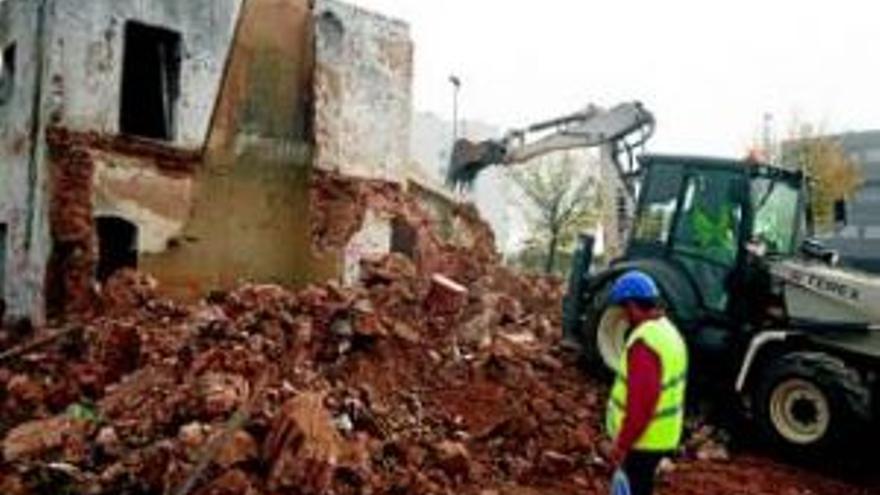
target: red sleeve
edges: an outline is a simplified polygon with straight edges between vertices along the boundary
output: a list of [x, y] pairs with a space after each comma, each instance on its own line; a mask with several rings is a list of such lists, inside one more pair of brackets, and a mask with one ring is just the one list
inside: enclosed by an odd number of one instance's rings
[[655, 413], [661, 390], [662, 365], [658, 355], [647, 346], [640, 342], [636, 342], [629, 351], [627, 358], [628, 374], [627, 382], [628, 387], [627, 404], [622, 428], [617, 440], [617, 448], [623, 452], [628, 452], [641, 436], [649, 424]]

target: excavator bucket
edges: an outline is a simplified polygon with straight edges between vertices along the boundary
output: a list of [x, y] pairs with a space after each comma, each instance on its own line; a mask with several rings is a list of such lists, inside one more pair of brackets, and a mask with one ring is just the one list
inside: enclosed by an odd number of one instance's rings
[[465, 139], [459, 139], [454, 146], [447, 174], [447, 183], [457, 189], [468, 188], [472, 187], [478, 175], [485, 169], [494, 164], [502, 163], [505, 155], [505, 149], [504, 145], [496, 141], [473, 142]]

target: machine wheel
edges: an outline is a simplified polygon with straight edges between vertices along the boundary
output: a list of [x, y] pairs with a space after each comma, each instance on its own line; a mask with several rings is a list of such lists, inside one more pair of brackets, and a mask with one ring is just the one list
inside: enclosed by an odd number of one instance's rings
[[590, 367], [604, 378], [611, 378], [620, 365], [625, 348], [627, 324], [621, 309], [607, 303], [611, 285], [603, 288], [591, 301], [585, 312], [584, 322], [582, 326], [581, 342], [583, 347], [584, 355]]
[[809, 459], [835, 450], [853, 440], [863, 426], [868, 423], [870, 407], [870, 394], [858, 373], [839, 359], [823, 353], [795, 352], [772, 360], [767, 363], [753, 391], [753, 400], [757, 422], [770, 441], [787, 453], [802, 459]]

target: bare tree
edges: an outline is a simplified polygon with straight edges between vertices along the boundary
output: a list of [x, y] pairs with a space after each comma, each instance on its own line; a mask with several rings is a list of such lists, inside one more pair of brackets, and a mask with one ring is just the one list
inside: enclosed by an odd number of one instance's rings
[[599, 197], [595, 178], [587, 173], [587, 169], [594, 164], [586, 163], [573, 152], [562, 152], [518, 168], [511, 175], [512, 180], [524, 197], [526, 204], [521, 206], [529, 227], [530, 237], [528, 244], [532, 246], [544, 246], [543, 267], [544, 272], [550, 275], [555, 269], [560, 248], [572, 246], [581, 231], [596, 226]]

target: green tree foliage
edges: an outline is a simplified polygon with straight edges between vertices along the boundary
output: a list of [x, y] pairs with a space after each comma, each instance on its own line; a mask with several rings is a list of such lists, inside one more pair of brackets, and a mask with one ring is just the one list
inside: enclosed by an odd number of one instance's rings
[[590, 165], [573, 153], [565, 152], [551, 155], [543, 159], [518, 168], [512, 172], [511, 178], [524, 199], [524, 204], [519, 204], [527, 221], [530, 236], [525, 247], [516, 260], [526, 268], [532, 268], [540, 264], [544, 273], [564, 272], [564, 261], [571, 257], [564, 254], [573, 251], [578, 234], [596, 227], [599, 202], [596, 180], [586, 172]]

